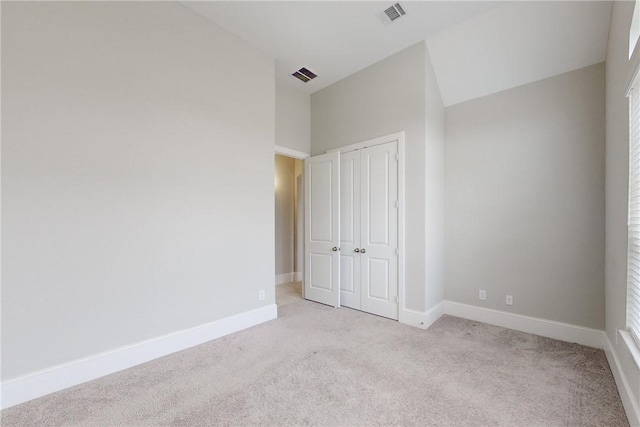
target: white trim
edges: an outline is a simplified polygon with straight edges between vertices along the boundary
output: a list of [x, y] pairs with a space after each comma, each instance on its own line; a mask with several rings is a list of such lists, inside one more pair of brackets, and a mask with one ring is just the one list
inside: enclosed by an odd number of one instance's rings
[[605, 333], [604, 342], [604, 348], [607, 359], [615, 380], [619, 394], [629, 422], [631, 426], [640, 426], [640, 410], [631, 387], [625, 375], [615, 350], [607, 335]]
[[399, 309], [398, 322], [406, 322], [404, 316], [406, 309], [405, 284], [405, 255], [406, 251], [405, 244], [405, 145], [405, 135], [403, 131], [394, 135], [397, 140], [399, 161], [398, 159], [398, 199], [399, 203], [398, 216], [398, 247], [399, 251], [398, 262], [398, 287]]
[[326, 153], [337, 152], [344, 153], [361, 149], [390, 142], [396, 141], [404, 143], [405, 136], [405, 132], [402, 131], [391, 134], [367, 140], [333, 149], [327, 150]]
[[401, 323], [421, 328], [425, 330], [444, 314], [472, 320], [551, 338], [567, 342], [572, 342], [591, 347], [603, 349], [605, 335], [604, 331], [570, 324], [496, 310], [450, 301], [442, 301], [425, 312], [404, 308]]
[[640, 34], [640, 8], [639, 1], [635, 0], [632, 15], [632, 19], [630, 25], [629, 31], [628, 50], [628, 59], [631, 59], [637, 45]]
[[3, 382], [1, 408], [3, 409], [110, 374], [210, 341], [277, 318], [277, 308], [276, 303], [185, 330], [180, 331], [80, 359]]
[[445, 301], [445, 307], [444, 312], [449, 315], [455, 316], [529, 333], [568, 342], [572, 342], [591, 347], [602, 349], [604, 331], [584, 327], [570, 324], [496, 310], [450, 301]]
[[279, 274], [275, 275], [275, 284], [278, 285], [289, 283], [294, 281], [294, 280], [296, 273], [292, 272], [288, 273]]
[[304, 159], [311, 156], [309, 155], [311, 154], [303, 152], [291, 149], [286, 147], [275, 145], [275, 153], [278, 154], [293, 158], [300, 159]]
[[400, 310], [401, 315], [399, 316], [401, 320], [399, 320], [400, 323], [420, 328], [426, 329], [425, 324], [425, 312], [405, 308], [404, 310]]
[[402, 312], [402, 319], [401, 323], [417, 327], [423, 329], [427, 329], [444, 314], [444, 309], [445, 305], [443, 300], [425, 312], [405, 308]]
[[631, 91], [633, 88], [633, 84], [635, 79], [640, 71], [640, 67], [636, 66], [635, 69], [631, 75], [631, 77], [627, 84], [626, 91], [625, 93], [627, 98], [630, 96]]
[[[626, 347], [627, 350], [633, 359], [635, 364], [636, 368], [640, 369], [640, 350], [636, 341], [630, 332], [622, 330], [618, 330], [618, 334], [621, 338], [622, 341]], [[616, 341], [619, 342], [619, 340]]]
[[429, 327], [444, 314], [445, 305], [443, 300], [437, 304], [433, 307], [424, 313], [424, 320], [425, 328]]
[[303, 279], [303, 272], [301, 271], [294, 273], [295, 281], [297, 282], [301, 282]]

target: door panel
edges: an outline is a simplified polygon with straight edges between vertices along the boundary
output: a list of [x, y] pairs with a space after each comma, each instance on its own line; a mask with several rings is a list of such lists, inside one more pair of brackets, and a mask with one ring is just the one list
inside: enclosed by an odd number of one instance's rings
[[369, 292], [367, 296], [369, 298], [376, 299], [384, 301], [388, 301], [390, 292], [389, 260], [385, 259], [378, 259], [369, 257], [368, 262], [367, 275], [369, 284], [368, 289]]
[[347, 304], [348, 295], [346, 297], [345, 294], [346, 294], [353, 295], [356, 290], [354, 288], [354, 283], [356, 283], [356, 273], [360, 271], [354, 268], [354, 256], [341, 256], [340, 271], [340, 288], [342, 293], [341, 296], [341, 305], [351, 306]]
[[354, 195], [358, 193], [360, 180], [359, 171], [359, 156], [357, 152], [352, 152], [341, 155], [340, 162], [340, 234], [341, 242], [353, 244], [359, 240], [359, 200]]
[[310, 162], [309, 166], [310, 188], [310, 231], [310, 241], [316, 243], [333, 243], [333, 238], [332, 229], [333, 223], [332, 212], [332, 196], [333, 198], [331, 183], [332, 165], [329, 160], [324, 162]]
[[332, 255], [329, 255], [314, 253], [310, 254], [310, 286], [311, 286], [317, 289], [331, 291], [332, 287]]
[[374, 152], [364, 156], [363, 159], [366, 163], [365, 168], [368, 173], [363, 190], [368, 196], [368, 202], [365, 206], [365, 215], [368, 214], [367, 221], [367, 233], [364, 235], [368, 237], [367, 245], [371, 245], [375, 244], [388, 246], [390, 243], [389, 239], [390, 213], [388, 208], [390, 201], [389, 172], [390, 158], [391, 152], [385, 151]]
[[338, 151], [305, 159], [305, 267], [304, 298], [336, 307], [340, 305], [340, 264], [338, 248], [339, 244], [340, 204], [339, 194], [340, 172], [340, 155]]
[[398, 319], [398, 256], [397, 252], [398, 244], [397, 232], [398, 228], [398, 183], [397, 142], [361, 149], [361, 191], [360, 195], [361, 207], [361, 248], [366, 252], [360, 253], [361, 271], [361, 310], [394, 319]]
[[342, 305], [357, 309], [361, 308], [360, 295], [360, 259], [359, 252], [354, 251], [360, 247], [360, 199], [359, 195], [360, 189], [360, 155], [358, 151], [341, 154], [340, 163], [340, 229], [341, 249], [340, 253], [341, 265], [340, 285], [341, 293], [340, 301]]

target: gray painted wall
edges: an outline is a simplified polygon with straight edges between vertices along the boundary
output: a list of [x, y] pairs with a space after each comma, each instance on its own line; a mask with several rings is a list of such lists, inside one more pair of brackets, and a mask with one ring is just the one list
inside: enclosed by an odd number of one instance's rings
[[425, 60], [425, 154], [425, 256], [425, 306], [427, 310], [438, 304], [444, 299], [445, 288], [444, 266], [445, 260], [444, 243], [444, 218], [445, 154], [445, 110], [429, 54], [427, 53]]
[[425, 307], [425, 88], [426, 47], [424, 43], [418, 43], [336, 83], [311, 95], [311, 151], [312, 155], [321, 154], [327, 150], [405, 130], [406, 152], [405, 168], [406, 190], [406, 259], [406, 304], [409, 308], [422, 311]]
[[275, 155], [275, 178], [276, 182], [275, 195], [275, 275], [294, 272], [294, 233], [295, 223], [294, 219], [295, 201], [295, 161], [291, 158], [279, 155]]
[[617, 331], [626, 329], [627, 259], [627, 234], [629, 134], [627, 89], [640, 58], [638, 45], [630, 62], [628, 58], [628, 40], [634, 2], [614, 2], [608, 44], [606, 71], [606, 114], [607, 118], [606, 131], [606, 330], [607, 336], [613, 347], [613, 351], [630, 386], [628, 390], [635, 404], [640, 406], [640, 371], [623, 340], [619, 339]]
[[310, 153], [310, 95], [294, 88], [278, 79], [276, 79], [276, 101], [275, 136], [276, 144], [281, 146], [305, 153]]
[[[604, 329], [604, 206], [605, 68], [603, 63], [446, 108], [447, 140], [445, 174], [446, 299], [501, 310], [599, 329]], [[487, 290], [487, 301], [478, 301], [478, 288]], [[514, 306], [505, 306], [505, 294], [514, 295]]]
[[[275, 96], [273, 60], [177, 3], [114, 2], [17, 2], [2, 4], [2, 250], [2, 380], [6, 380], [69, 361], [216, 320], [274, 303], [273, 176]], [[266, 289], [267, 300], [258, 302], [258, 291]]]

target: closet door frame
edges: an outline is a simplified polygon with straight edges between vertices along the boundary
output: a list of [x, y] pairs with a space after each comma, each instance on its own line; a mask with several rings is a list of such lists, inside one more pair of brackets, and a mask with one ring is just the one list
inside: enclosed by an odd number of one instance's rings
[[326, 151], [326, 153], [335, 152], [348, 152], [391, 142], [397, 142], [398, 162], [398, 200], [399, 204], [398, 213], [398, 296], [399, 300], [398, 307], [398, 321], [401, 323], [406, 323], [405, 314], [406, 309], [405, 296], [405, 153], [404, 149], [405, 131], [399, 132], [372, 139]]

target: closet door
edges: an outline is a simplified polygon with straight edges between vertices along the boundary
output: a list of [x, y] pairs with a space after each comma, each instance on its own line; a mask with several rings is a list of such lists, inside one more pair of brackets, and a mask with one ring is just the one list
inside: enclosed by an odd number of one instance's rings
[[305, 278], [304, 282], [305, 298], [311, 300], [336, 307], [340, 307], [340, 291], [339, 287], [340, 273], [339, 247], [340, 243], [340, 201], [339, 197], [340, 173], [340, 152], [334, 152], [305, 159]]
[[360, 150], [361, 161], [360, 206], [361, 214], [360, 259], [361, 310], [393, 319], [398, 319], [398, 176], [397, 141]]
[[360, 211], [360, 151], [353, 151], [342, 154], [340, 160], [340, 236], [341, 240], [340, 249], [340, 304], [355, 309], [361, 309], [360, 290]]

